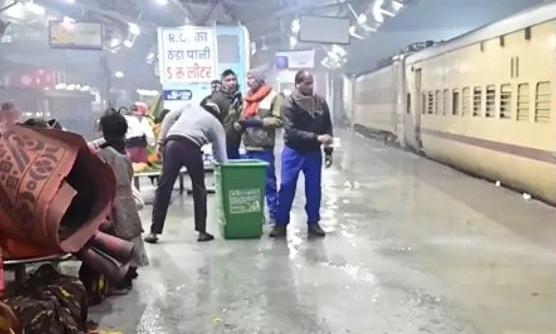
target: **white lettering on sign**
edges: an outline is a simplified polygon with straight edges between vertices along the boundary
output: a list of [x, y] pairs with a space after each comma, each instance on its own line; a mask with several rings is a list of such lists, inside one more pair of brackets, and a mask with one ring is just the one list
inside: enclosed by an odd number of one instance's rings
[[193, 26], [186, 26], [175, 28], [159, 28], [159, 42], [160, 76], [162, 84], [205, 83], [215, 79], [217, 74], [216, 71], [217, 58], [216, 45], [216, 36], [214, 28]]

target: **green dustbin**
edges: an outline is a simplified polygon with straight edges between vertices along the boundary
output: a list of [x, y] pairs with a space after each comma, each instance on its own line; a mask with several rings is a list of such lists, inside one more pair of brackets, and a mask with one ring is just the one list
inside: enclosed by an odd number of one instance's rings
[[262, 228], [265, 219], [264, 214], [264, 206], [265, 180], [268, 163], [260, 160], [230, 160], [229, 162], [217, 166], [215, 171], [216, 181], [216, 191], [218, 210], [218, 220], [221, 234], [225, 239], [258, 238], [262, 235]]

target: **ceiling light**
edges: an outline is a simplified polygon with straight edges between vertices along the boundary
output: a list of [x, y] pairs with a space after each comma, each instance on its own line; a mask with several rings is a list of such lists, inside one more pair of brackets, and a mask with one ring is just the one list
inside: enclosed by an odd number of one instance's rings
[[355, 26], [351, 26], [349, 30], [349, 34], [353, 37], [361, 40], [364, 40], [364, 37], [358, 34], [357, 33], [356, 28]]
[[68, 85], [66, 88], [66, 90], [71, 91], [75, 90], [76, 89], [76, 85], [72, 84]]
[[58, 83], [55, 87], [55, 89], [60, 90], [62, 90], [66, 88], [67, 86], [67, 84], [62, 82], [63, 83]]
[[120, 78], [118, 79], [124, 78], [125, 75], [124, 74], [122, 71], [116, 71], [114, 74], [115, 78]]
[[62, 20], [65, 23], [73, 23], [77, 21], [73, 18], [68, 16], [64, 16]]
[[392, 2], [392, 9], [397, 12], [401, 10], [404, 6], [404, 4], [398, 1], [394, 0]]
[[25, 3], [25, 9], [30, 12], [37, 15], [42, 16], [45, 14], [45, 8], [39, 5], [38, 5], [31, 1]]
[[367, 24], [364, 24], [360, 26], [366, 31], [369, 32], [376, 32], [377, 30], [377, 29], [372, 27]]
[[357, 22], [361, 25], [366, 23], [368, 19], [366, 15], [362, 13], [357, 17]]
[[134, 42], [135, 41], [131, 40], [128, 39], [124, 41], [123, 44], [125, 46], [128, 48], [132, 48], [134, 44]]
[[297, 37], [293, 36], [290, 36], [290, 48], [293, 49], [295, 48], [298, 42]]
[[144, 96], [149, 96], [154, 97], [159, 95], [159, 92], [156, 90], [138, 89], [136, 90], [137, 94]]
[[268, 51], [269, 49], [268, 45], [266, 43], [266, 37], [262, 37], [261, 40], [262, 38], [262, 44], [260, 50], [261, 51]]
[[301, 28], [300, 21], [299, 19], [295, 19], [292, 21], [291, 28], [291, 29], [294, 34], [298, 34], [299, 33]]
[[75, 0], [65, 0], [69, 3], [74, 4], [75, 2]]
[[90, 91], [91, 89], [91, 87], [87, 85], [86, 85], [82, 87], [81, 86], [81, 91], [84, 92]]
[[160, 5], [163, 5], [164, 6], [168, 4], [168, 0], [155, 0], [156, 3]]
[[347, 56], [347, 51], [342, 47], [338, 45], [334, 44], [332, 47], [332, 51], [337, 54], [341, 57], [343, 57]]
[[17, 20], [21, 20], [24, 18], [25, 14], [25, 7], [21, 2], [17, 2], [16, 4], [6, 9], [1, 13], [6, 15], [7, 17], [12, 18]]
[[128, 27], [129, 33], [136, 36], [140, 34], [141, 33], [140, 29], [138, 25], [134, 23], [128, 23]]
[[117, 38], [112, 38], [110, 41], [109, 47], [111, 48], [115, 48], [121, 45], [121, 40]]
[[372, 11], [374, 20], [379, 23], [385, 22], [382, 14], [382, 7], [384, 3], [384, 0], [375, 0], [375, 2], [373, 4]]

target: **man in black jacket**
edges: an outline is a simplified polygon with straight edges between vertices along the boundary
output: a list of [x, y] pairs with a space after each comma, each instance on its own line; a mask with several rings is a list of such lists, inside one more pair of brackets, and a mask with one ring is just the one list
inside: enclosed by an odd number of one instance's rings
[[234, 124], [239, 118], [241, 111], [242, 98], [237, 81], [237, 76], [230, 68], [222, 73], [221, 80], [221, 87], [202, 101], [201, 106], [206, 110], [210, 111], [214, 114], [219, 115], [219, 119], [223, 125], [226, 133], [226, 138], [227, 154], [229, 159], [240, 159], [239, 148], [241, 141], [241, 133], [234, 128]]
[[299, 173], [303, 171], [305, 179], [306, 209], [309, 235], [322, 237], [326, 234], [319, 225], [321, 197], [322, 155], [321, 146], [325, 145], [326, 161], [326, 167], [330, 166], [332, 161], [331, 157], [333, 137], [332, 126], [329, 108], [326, 102], [322, 97], [315, 95], [313, 91], [314, 79], [312, 74], [307, 71], [299, 71], [295, 77], [296, 90], [286, 99], [282, 107], [282, 113], [284, 118], [285, 140], [285, 145], [282, 155], [281, 187], [279, 193], [279, 200], [276, 224], [270, 234], [271, 237], [286, 237], [286, 231], [294, 198]]

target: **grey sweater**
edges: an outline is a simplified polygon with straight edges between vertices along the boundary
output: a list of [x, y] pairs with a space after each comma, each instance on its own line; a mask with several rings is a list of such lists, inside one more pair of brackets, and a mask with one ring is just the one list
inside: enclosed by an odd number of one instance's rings
[[159, 140], [163, 143], [169, 136], [180, 136], [185, 137], [199, 145], [199, 147], [211, 143], [213, 146], [213, 153], [214, 157], [219, 163], [223, 163], [227, 161], [226, 148], [226, 140], [224, 128], [217, 118], [203, 109], [199, 106], [192, 105], [183, 109], [170, 112], [165, 117], [161, 128]]

